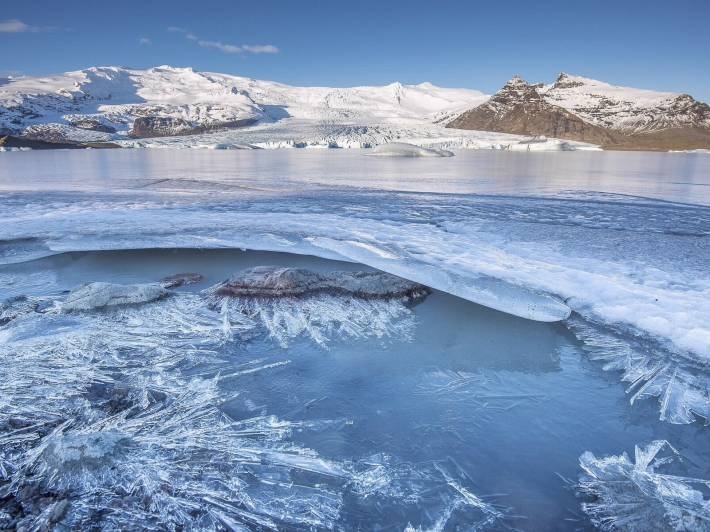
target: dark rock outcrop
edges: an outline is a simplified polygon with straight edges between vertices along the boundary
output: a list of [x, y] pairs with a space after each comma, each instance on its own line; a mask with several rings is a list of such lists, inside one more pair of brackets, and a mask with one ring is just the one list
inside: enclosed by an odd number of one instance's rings
[[72, 149], [95, 148], [120, 148], [118, 144], [110, 142], [94, 142], [82, 143], [65, 140], [50, 141], [37, 138], [31, 138], [20, 136], [8, 135], [3, 138], [4, 140], [0, 147], [13, 148], [29, 148], [34, 150], [55, 149]]
[[190, 135], [203, 133], [223, 129], [232, 129], [249, 126], [256, 123], [256, 119], [247, 119], [208, 123], [209, 124], [194, 124], [181, 118], [176, 117], [154, 116], [143, 116], [135, 119], [129, 136], [136, 138], [144, 138], [174, 136]]
[[180, 118], [171, 117], [149, 116], [135, 118], [130, 135], [131, 137], [138, 138], [161, 137], [166, 136], [185, 135], [193, 133], [195, 128], [192, 124]]
[[431, 292], [428, 287], [380, 271], [347, 271], [319, 272], [304, 269], [263, 266], [245, 270], [226, 281], [211, 288], [209, 292], [216, 297], [298, 298], [320, 295], [340, 295], [366, 299], [400, 299], [415, 303], [424, 298]]
[[105, 124], [98, 120], [86, 118], [87, 119], [79, 119], [70, 121], [71, 125], [78, 128], [86, 130], [107, 133], [111, 134], [116, 133], [116, 129], [113, 127]]
[[518, 77], [514, 77], [498, 92], [489, 100], [483, 104], [462, 114], [446, 126], [450, 128], [491, 131], [514, 134], [551, 137], [603, 145], [615, 142], [616, 136], [613, 132], [586, 122], [564, 109], [547, 103], [538, 92], [539, 86], [530, 84]]

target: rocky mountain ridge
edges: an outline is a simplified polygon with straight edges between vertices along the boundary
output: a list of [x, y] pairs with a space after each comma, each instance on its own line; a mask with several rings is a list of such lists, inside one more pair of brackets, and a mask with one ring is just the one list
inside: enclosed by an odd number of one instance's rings
[[594, 80], [562, 73], [552, 85], [528, 83], [517, 75], [487, 101], [465, 112], [447, 124], [449, 128], [468, 129], [530, 135], [543, 135], [598, 144], [607, 149], [636, 149], [661, 150], [710, 148], [710, 107], [686, 94], [658, 92], [614, 86]]

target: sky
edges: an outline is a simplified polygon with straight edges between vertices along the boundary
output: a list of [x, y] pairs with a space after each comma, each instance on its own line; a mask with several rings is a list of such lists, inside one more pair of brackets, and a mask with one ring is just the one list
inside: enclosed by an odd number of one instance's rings
[[439, 86], [475, 88], [491, 94], [516, 73], [528, 80], [550, 82], [562, 71], [627, 86], [689, 93], [699, 99], [710, 103], [710, 0], [597, 0], [585, 3], [572, 0], [485, 1], [467, 0], [363, 0], [350, 2], [307, 0], [231, 0], [126, 0], [106, 2], [99, 0], [26, 0], [4, 4], [0, 12], [0, 75], [44, 75], [95, 66], [115, 65], [143, 68], [165, 64], [279, 81], [296, 85], [344, 86], [431, 82]]

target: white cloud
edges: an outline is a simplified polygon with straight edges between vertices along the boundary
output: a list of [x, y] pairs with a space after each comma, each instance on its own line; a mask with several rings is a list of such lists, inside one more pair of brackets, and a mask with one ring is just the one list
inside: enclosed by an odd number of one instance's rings
[[238, 45], [226, 43], [219, 41], [201, 39], [193, 33], [182, 27], [171, 26], [165, 29], [169, 32], [184, 34], [186, 39], [194, 42], [199, 46], [203, 48], [217, 50], [224, 53], [241, 55], [242, 54], [276, 54], [280, 52], [279, 48], [273, 45]]
[[279, 48], [273, 45], [243, 45], [242, 48], [247, 52], [255, 54], [275, 54], [280, 52]]
[[220, 51], [224, 53], [233, 54], [240, 54], [244, 52], [242, 47], [230, 44], [226, 44], [221, 42], [215, 41], [210, 41], [198, 40], [197, 43], [200, 46], [204, 48], [215, 49]]
[[139, 44], [142, 45], [150, 45], [152, 44], [152, 40], [146, 37], [143, 37], [139, 39]]
[[10, 19], [8, 20], [0, 21], [0, 33], [27, 33], [29, 32], [34, 33], [46, 31], [53, 31], [57, 29], [55, 26], [46, 26], [42, 27], [29, 25], [18, 19]]
[[280, 50], [274, 45], [237, 45], [224, 43], [217, 41], [212, 41], [198, 40], [197, 44], [203, 48], [214, 49], [218, 50], [224, 53], [233, 54], [243, 54], [247, 53], [252, 54], [274, 54], [279, 53]]

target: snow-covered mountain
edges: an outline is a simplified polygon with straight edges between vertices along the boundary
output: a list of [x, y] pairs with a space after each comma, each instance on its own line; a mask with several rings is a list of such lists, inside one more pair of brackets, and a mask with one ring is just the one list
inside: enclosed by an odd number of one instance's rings
[[516, 76], [486, 102], [467, 111], [448, 124], [451, 128], [476, 129], [530, 135], [546, 135], [600, 144], [608, 147], [632, 149], [665, 149], [710, 148], [710, 107], [686, 94], [669, 93], [614, 86], [603, 82], [562, 73], [553, 84], [531, 84]]
[[48, 141], [107, 142], [123, 139], [195, 134], [222, 129], [231, 129], [259, 123], [269, 123], [287, 118], [313, 120], [323, 123], [380, 124], [409, 124], [445, 121], [487, 98], [481, 92], [465, 89], [443, 89], [428, 83], [417, 85], [392, 84], [380, 87], [333, 88], [317, 87], [294, 87], [278, 83], [222, 74], [197, 72], [192, 69], [163, 66], [144, 70], [109, 67], [96, 67], [55, 76], [9, 78], [0, 83], [0, 132]]
[[690, 95], [667, 92], [660, 92], [616, 86], [592, 79], [562, 73], [553, 85], [541, 88], [542, 96], [547, 102], [565, 109], [586, 121], [599, 126], [631, 134], [658, 131], [671, 128], [693, 127], [710, 128], [710, 107], [706, 104], [694, 100]]
[[[593, 145], [629, 149], [673, 149], [710, 148], [710, 107], [686, 95], [624, 88], [581, 77], [562, 74], [552, 85], [530, 84], [516, 76], [491, 98], [477, 90], [440, 88], [429, 83], [414, 85], [391, 84], [379, 87], [330, 88], [326, 87], [296, 87], [274, 82], [167, 66], [141, 70], [116, 67], [98, 67], [47, 77], [13, 77], [0, 79], [0, 145], [41, 147], [90, 146], [263, 147], [364, 147], [391, 142], [412, 142], [438, 148], [571, 149]], [[577, 141], [566, 142], [536, 138], [532, 144], [530, 136]]]

